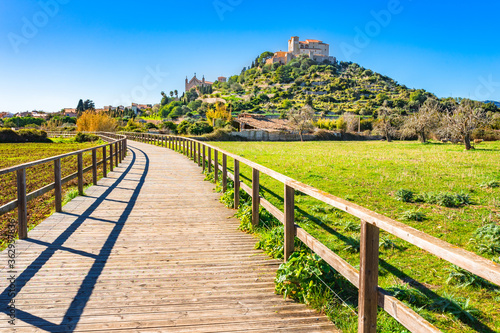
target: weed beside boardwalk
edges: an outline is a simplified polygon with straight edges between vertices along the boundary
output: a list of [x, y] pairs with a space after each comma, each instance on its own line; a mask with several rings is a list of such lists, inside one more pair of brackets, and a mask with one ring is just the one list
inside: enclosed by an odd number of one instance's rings
[[[499, 224], [500, 190], [495, 185], [500, 178], [499, 143], [483, 144], [474, 151], [466, 152], [462, 147], [449, 144], [433, 144], [423, 145], [412, 142], [387, 143], [375, 142], [310, 142], [306, 143], [215, 143], [220, 147], [315, 187], [356, 203], [405, 223], [434, 236], [493, 260], [497, 260], [500, 253], [489, 239], [498, 240], [495, 226]], [[442, 330], [448, 332], [489, 332], [500, 331], [500, 314], [497, 309], [500, 299], [500, 287], [483, 282], [478, 277], [458, 270], [450, 264], [382, 231], [380, 246], [379, 284]], [[316, 200], [296, 192], [296, 222], [303, 228], [354, 266], [359, 268], [359, 221], [348, 215]], [[348, 286], [335, 289], [338, 284], [335, 280], [326, 283], [341, 297], [336, 297], [329, 289], [323, 293], [326, 297], [296, 296], [285, 288], [293, 282], [281, 286], [281, 291], [297, 299], [301, 299], [327, 312], [334, 309], [332, 317], [337, 325], [347, 331], [356, 331], [356, 316], [339, 299], [355, 309], [357, 301], [357, 290]], [[282, 239], [282, 230], [266, 221], [272, 228], [265, 227], [254, 230], [259, 236], [259, 247], [276, 258], [282, 251], [282, 245], [277, 239]], [[265, 175], [261, 175], [261, 195], [276, 206], [283, 209], [283, 185]], [[405, 330], [386, 314], [381, 312], [379, 318], [380, 331], [401, 332]], [[308, 270], [314, 257], [309, 254], [301, 256], [300, 251], [294, 265]], [[397, 200], [396, 192], [401, 189], [411, 191], [417, 200]], [[242, 226], [249, 225], [250, 208], [241, 208], [237, 216], [242, 218]], [[241, 165], [241, 176], [243, 181], [250, 185], [251, 169]], [[281, 275], [290, 277], [295, 268], [282, 266]], [[335, 318], [344, 318], [338, 323]]]

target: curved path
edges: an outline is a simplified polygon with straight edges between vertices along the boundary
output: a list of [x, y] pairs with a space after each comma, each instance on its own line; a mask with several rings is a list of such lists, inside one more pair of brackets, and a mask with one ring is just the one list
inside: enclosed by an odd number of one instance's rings
[[[0, 332], [301, 332], [335, 332], [333, 325], [324, 317], [300, 304], [283, 300], [282, 296], [274, 294], [274, 276], [280, 262], [269, 258], [260, 251], [254, 249], [255, 238], [237, 230], [239, 222], [231, 216], [235, 213], [218, 202], [219, 194], [213, 192], [213, 184], [204, 181], [199, 168], [184, 156], [167, 149], [129, 141], [129, 155], [118, 168], [85, 192], [88, 196], [76, 198], [64, 207], [64, 212], [53, 214], [29, 233], [29, 239], [16, 243], [15, 273], [9, 272], [7, 250], [0, 253], [0, 308]], [[15, 288], [16, 326], [9, 325], [7, 313], [10, 299], [8, 276], [16, 276]]]

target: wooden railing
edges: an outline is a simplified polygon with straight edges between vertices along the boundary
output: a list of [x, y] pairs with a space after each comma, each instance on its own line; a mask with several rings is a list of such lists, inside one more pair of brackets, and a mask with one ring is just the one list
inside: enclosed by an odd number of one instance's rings
[[[239, 207], [239, 191], [240, 187], [252, 197], [252, 224], [256, 226], [259, 221], [259, 204], [266, 209], [284, 225], [284, 256], [286, 261], [294, 250], [294, 237], [298, 237], [302, 242], [323, 259], [333, 268], [359, 289], [358, 316], [358, 332], [376, 332], [377, 310], [379, 306], [412, 332], [441, 332], [439, 330], [403, 303], [378, 286], [379, 234], [381, 229], [432, 254], [500, 286], [500, 266], [492, 261], [460, 248], [389, 218], [295, 180], [263, 166], [204, 142], [182, 137], [139, 133], [123, 133], [130, 139], [142, 142], [155, 144], [182, 152], [205, 170], [211, 172], [213, 166], [215, 181], [221, 179], [223, 190], [227, 191], [227, 181], [228, 177], [234, 181], [234, 209]], [[360, 219], [361, 223], [360, 256], [360, 267], [359, 271], [295, 223], [294, 218], [295, 203], [294, 198], [295, 190], [299, 191]], [[259, 173], [263, 173], [284, 184], [284, 213], [259, 195]], [[240, 162], [252, 168], [252, 188], [240, 180]], [[234, 158], [234, 175], [227, 171], [227, 157]], [[222, 154], [222, 166], [218, 160], [218, 154]]]
[[[17, 199], [10, 202], [0, 207], [0, 216], [16, 209], [18, 210], [18, 233], [19, 239], [26, 239], [28, 234], [28, 214], [27, 203], [32, 200], [54, 190], [55, 206], [55, 212], [62, 212], [62, 185], [76, 178], [78, 179], [78, 190], [80, 195], [83, 195], [83, 177], [86, 172], [92, 171], [93, 179], [93, 184], [97, 183], [98, 166], [103, 165], [103, 176], [107, 177], [107, 165], [109, 160], [109, 170], [113, 171], [114, 166], [117, 166], [125, 158], [127, 149], [127, 139], [125, 136], [112, 133], [103, 133], [99, 132], [95, 134], [108, 143], [98, 146], [52, 157], [36, 161], [26, 163], [6, 168], [0, 170], [0, 176], [13, 172], [17, 172]], [[36, 190], [30, 193], [26, 193], [26, 169], [32, 167], [50, 162], [54, 162], [54, 182]], [[74, 156], [77, 156], [76, 172], [64, 178], [61, 177], [61, 162], [62, 158]], [[92, 165], [84, 168], [83, 161], [83, 154], [87, 152], [92, 152]], [[97, 162], [97, 153], [98, 149], [102, 149], [103, 159]], [[49, 133], [49, 136], [54, 136], [58, 133]], [[109, 156], [107, 152], [109, 146]]]

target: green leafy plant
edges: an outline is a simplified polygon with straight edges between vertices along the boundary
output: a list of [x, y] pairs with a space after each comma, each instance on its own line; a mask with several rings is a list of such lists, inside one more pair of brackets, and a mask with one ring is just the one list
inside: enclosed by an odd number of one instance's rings
[[348, 220], [343, 224], [344, 228], [344, 231], [348, 231], [355, 232], [359, 231], [361, 227], [359, 223], [354, 222], [350, 220]]
[[379, 242], [379, 248], [386, 249], [392, 249], [396, 247], [396, 244], [391, 240], [387, 238], [381, 238]]
[[474, 317], [481, 315], [481, 312], [477, 309], [470, 305], [470, 301], [468, 298], [466, 299], [449, 294], [445, 292], [442, 298], [436, 301], [432, 305], [432, 309], [445, 313], [449, 313], [455, 318], [465, 322], [474, 323], [478, 320]]
[[401, 218], [405, 220], [412, 221], [417, 221], [419, 222], [425, 220], [426, 217], [425, 214], [417, 210], [409, 210], [402, 213]]
[[489, 180], [484, 182], [478, 185], [481, 187], [484, 188], [496, 188], [500, 187], [500, 181], [496, 180]]
[[471, 242], [475, 244], [478, 250], [483, 253], [493, 254], [500, 253], [500, 226], [495, 223], [491, 223], [478, 228], [476, 231], [473, 238], [472, 237]]
[[400, 189], [395, 193], [395, 197], [398, 201], [407, 202], [413, 202], [414, 193], [412, 191], [405, 189]]
[[492, 288], [497, 289], [494, 285], [486, 280], [470, 272], [455, 265], [451, 265], [453, 266], [449, 270], [448, 268], [449, 274], [446, 283], [451, 285], [455, 285], [459, 287], [464, 288], [471, 286], [478, 287]]

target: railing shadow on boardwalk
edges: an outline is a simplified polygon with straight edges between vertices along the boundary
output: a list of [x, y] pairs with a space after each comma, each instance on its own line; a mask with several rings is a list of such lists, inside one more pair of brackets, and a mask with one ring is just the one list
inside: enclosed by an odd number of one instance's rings
[[[67, 251], [77, 254], [89, 257], [95, 260], [86, 276], [83, 280], [76, 295], [67, 310], [61, 323], [56, 324], [17, 308], [17, 319], [49, 332], [73, 332], [77, 325], [84, 309], [90, 297], [99, 277], [124, 226], [136, 202], [149, 170], [149, 158], [142, 150], [136, 148], [129, 149], [132, 153], [132, 159], [127, 168], [107, 190], [103, 194], [96, 198], [95, 202], [82, 214], [78, 216], [64, 232], [53, 242], [49, 244], [32, 239], [26, 239], [25, 241], [48, 246], [19, 276], [16, 280], [16, 292], [19, 293], [22, 289], [38, 272], [58, 250]], [[116, 223], [97, 256], [86, 252], [67, 248], [63, 245], [69, 238], [95, 210], [102, 203], [106, 200], [108, 195], [123, 181], [136, 162], [137, 158], [136, 150], [144, 155], [145, 161], [144, 168], [137, 186], [133, 191], [131, 197], [117, 222], [103, 221], [109, 223]], [[7, 313], [5, 309], [8, 309], [8, 302], [13, 297], [9, 297], [9, 288], [6, 288], [0, 295], [0, 305], [2, 312]]]

